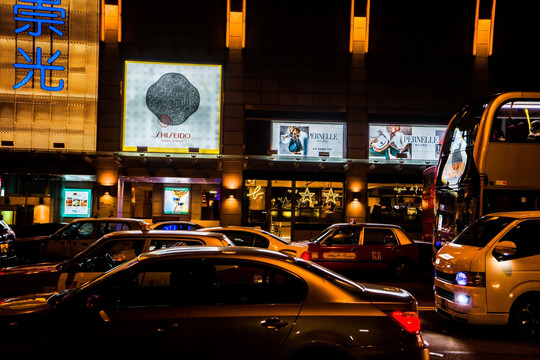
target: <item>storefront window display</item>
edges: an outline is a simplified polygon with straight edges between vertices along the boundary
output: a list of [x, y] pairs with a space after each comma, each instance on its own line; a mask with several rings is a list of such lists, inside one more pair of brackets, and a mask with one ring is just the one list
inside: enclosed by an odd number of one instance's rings
[[292, 230], [296, 226], [324, 225], [343, 221], [343, 208], [344, 184], [340, 182], [309, 181], [273, 180], [252, 180], [245, 180], [245, 188], [244, 192], [245, 202], [244, 221], [250, 226], [260, 226], [266, 228], [271, 232], [286, 239], [291, 239]]
[[401, 226], [407, 231], [412, 238], [416, 238], [417, 233], [421, 238], [422, 230], [422, 184], [391, 184], [373, 183], [368, 185], [368, 191], [369, 221], [381, 223], [394, 224]]

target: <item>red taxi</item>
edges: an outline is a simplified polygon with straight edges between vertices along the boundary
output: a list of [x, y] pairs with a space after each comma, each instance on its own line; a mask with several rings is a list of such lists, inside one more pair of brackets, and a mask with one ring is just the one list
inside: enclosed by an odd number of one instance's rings
[[369, 223], [341, 223], [332, 225], [326, 229], [315, 239], [308, 243], [308, 250], [301, 255], [303, 259], [312, 261], [335, 271], [352, 277], [378, 273], [388, 273], [393, 277], [399, 280], [405, 280], [411, 277], [418, 267], [419, 261], [419, 248], [406, 234], [402, 228], [396, 225]]

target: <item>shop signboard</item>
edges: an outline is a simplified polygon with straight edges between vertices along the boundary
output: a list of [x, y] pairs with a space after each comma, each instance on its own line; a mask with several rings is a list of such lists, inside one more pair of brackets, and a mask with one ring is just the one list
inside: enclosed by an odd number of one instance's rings
[[279, 121], [273, 121], [272, 126], [272, 150], [277, 151], [277, 155], [294, 156], [311, 156], [315, 157], [322, 156], [328, 157], [343, 158], [345, 143], [344, 139], [345, 127], [344, 123], [318, 123]]
[[98, 24], [100, 4], [99, 0], [56, 0], [26, 1], [0, 0], [0, 17], [3, 21], [0, 30], [2, 45], [0, 61], [0, 102], [2, 106], [0, 113], [0, 140], [2, 146], [17, 148], [43, 150], [41, 149], [96, 151], [99, 42], [99, 28]]
[[91, 212], [91, 206], [92, 190], [88, 189], [64, 189], [63, 194], [63, 198], [62, 217], [89, 217]]
[[440, 150], [447, 126], [406, 125], [390, 124], [377, 124], [371, 123], [369, 126], [369, 159], [386, 159], [421, 160], [438, 161]]
[[190, 189], [186, 187], [165, 187], [164, 192], [164, 214], [189, 214]]
[[210, 154], [218, 154], [220, 147], [221, 88], [221, 65], [211, 65], [126, 61], [125, 65], [124, 94], [123, 151], [138, 151], [184, 153], [196, 152]]

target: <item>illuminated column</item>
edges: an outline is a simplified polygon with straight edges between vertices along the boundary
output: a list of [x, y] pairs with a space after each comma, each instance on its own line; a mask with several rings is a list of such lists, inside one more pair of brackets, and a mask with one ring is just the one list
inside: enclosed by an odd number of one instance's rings
[[117, 42], [121, 42], [121, 18], [122, 0], [101, 0], [100, 36], [100, 40], [108, 43]]
[[365, 54], [368, 52], [369, 38], [369, 29], [370, 7], [370, 0], [351, 0], [351, 11], [350, 34], [350, 38], [349, 51], [354, 54]]
[[487, 57], [492, 55], [493, 40], [494, 24], [495, 16], [496, 0], [477, 0], [476, 9], [475, 24], [473, 48], [473, 56]]
[[241, 206], [242, 202], [243, 170], [243, 164], [241, 160], [223, 160], [223, 178], [221, 196], [221, 209], [220, 222], [221, 226], [241, 225], [242, 219]]
[[226, 35], [226, 47], [232, 49], [237, 49], [242, 50], [245, 46], [245, 34], [246, 30], [245, 26], [246, 12], [246, 0], [227, 0], [227, 12]]

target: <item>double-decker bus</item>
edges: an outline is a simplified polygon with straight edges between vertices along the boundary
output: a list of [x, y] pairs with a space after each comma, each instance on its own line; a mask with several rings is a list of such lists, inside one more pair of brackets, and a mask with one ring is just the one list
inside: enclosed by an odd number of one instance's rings
[[540, 204], [540, 137], [533, 134], [540, 121], [540, 92], [507, 92], [479, 99], [463, 107], [450, 121], [444, 139], [437, 168], [435, 188], [433, 244], [434, 253], [475, 220], [485, 214], [501, 211], [526, 210], [539, 210]]

